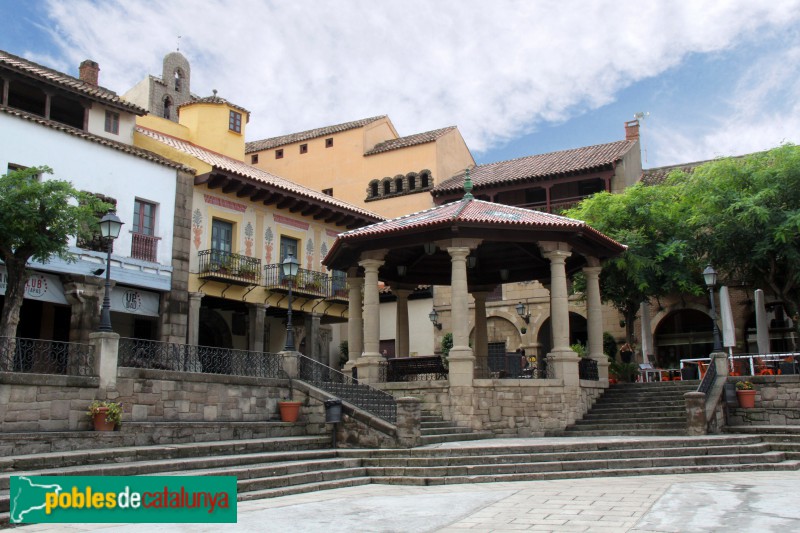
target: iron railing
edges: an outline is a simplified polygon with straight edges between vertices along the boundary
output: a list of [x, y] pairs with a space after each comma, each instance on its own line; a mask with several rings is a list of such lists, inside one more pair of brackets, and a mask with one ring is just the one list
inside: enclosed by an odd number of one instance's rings
[[329, 276], [325, 273], [299, 268], [296, 275], [293, 279], [284, 275], [281, 264], [272, 264], [264, 266], [264, 284], [267, 289], [287, 292], [291, 284], [293, 292], [299, 295], [321, 299], [329, 297], [330, 293], [330, 281]]
[[394, 397], [385, 392], [360, 383], [356, 380], [338, 371], [303, 355], [299, 353], [299, 379], [306, 382], [322, 390], [380, 418], [394, 424], [397, 419], [397, 407]]
[[599, 381], [599, 374], [597, 361], [587, 357], [582, 357], [578, 363], [579, 375], [579, 379], [597, 381]]
[[157, 262], [157, 248], [159, 237], [137, 233], [132, 233], [131, 258], [153, 262]]
[[94, 361], [94, 345], [35, 339], [0, 337], [0, 371], [9, 372], [67, 375], [80, 376], [96, 376]]
[[712, 388], [717, 376], [717, 371], [715, 362], [712, 360], [707, 369], [698, 387], [697, 392], [701, 392], [707, 394]]
[[198, 252], [200, 277], [250, 285], [259, 285], [261, 281], [261, 259], [217, 250], [203, 250]]
[[203, 346], [197, 346], [121, 337], [119, 345], [119, 366], [197, 373], [220, 374], [252, 377], [285, 378], [281, 358], [278, 354]]

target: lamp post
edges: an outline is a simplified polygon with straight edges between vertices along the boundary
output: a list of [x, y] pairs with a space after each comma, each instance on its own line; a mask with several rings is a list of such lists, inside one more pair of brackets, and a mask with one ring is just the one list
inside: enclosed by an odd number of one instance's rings
[[438, 330], [442, 330], [442, 324], [438, 322], [438, 313], [435, 309], [431, 309], [433, 310], [429, 313], [429, 319]]
[[284, 351], [295, 351], [292, 321], [292, 287], [299, 268], [299, 262], [292, 254], [288, 254], [282, 263], [282, 270], [284, 277], [289, 279], [288, 304], [286, 335], [286, 341]]
[[100, 323], [98, 327], [98, 331], [102, 331], [109, 332], [113, 331], [111, 324], [110, 313], [110, 293], [111, 291], [110, 278], [111, 265], [110, 264], [112, 245], [114, 240], [118, 237], [123, 223], [116, 215], [113, 211], [109, 211], [99, 222], [101, 237], [107, 241], [107, 256], [106, 269], [105, 292], [101, 312]]
[[714, 290], [717, 280], [717, 274], [713, 267], [709, 264], [702, 273], [709, 291], [711, 306], [711, 311], [713, 326], [713, 332], [714, 352], [718, 352], [722, 351], [722, 347], [720, 339], [720, 333], [718, 328], [714, 294]]

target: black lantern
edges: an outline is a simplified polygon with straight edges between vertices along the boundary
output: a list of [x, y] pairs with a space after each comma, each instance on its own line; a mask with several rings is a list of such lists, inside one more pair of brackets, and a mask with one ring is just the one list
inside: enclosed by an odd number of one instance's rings
[[292, 321], [292, 288], [299, 269], [299, 262], [292, 254], [288, 254], [282, 263], [282, 271], [285, 279], [289, 280], [288, 303], [286, 335], [285, 351], [295, 351]]
[[523, 318], [523, 319], [527, 325], [529, 323], [531, 314], [527, 310], [526, 306], [520, 301], [515, 307], [518, 315]]
[[438, 313], [435, 309], [431, 309], [433, 310], [429, 313], [429, 319], [438, 330], [442, 330], [442, 324], [438, 322]]
[[703, 272], [703, 277], [708, 288], [711, 306], [711, 311], [713, 327], [713, 334], [714, 352], [718, 352], [722, 350], [722, 347], [720, 339], [720, 334], [717, 322], [717, 317], [715, 304], [714, 289], [717, 283], [717, 274], [713, 267], [709, 264]]
[[110, 279], [110, 273], [111, 269], [110, 260], [113, 241], [118, 238], [123, 222], [118, 218], [114, 212], [110, 211], [99, 222], [101, 237], [107, 241], [107, 256], [106, 269], [105, 292], [101, 312], [100, 322], [97, 330], [109, 332], [113, 331], [111, 324], [110, 313], [110, 294], [111, 290]]

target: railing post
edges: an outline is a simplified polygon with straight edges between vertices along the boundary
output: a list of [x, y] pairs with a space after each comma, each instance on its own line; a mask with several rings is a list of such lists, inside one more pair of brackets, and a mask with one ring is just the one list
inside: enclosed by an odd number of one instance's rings
[[95, 374], [99, 376], [99, 384], [101, 389], [111, 388], [116, 385], [118, 362], [119, 341], [120, 337], [117, 333], [111, 332], [94, 332], [89, 335], [91, 343], [94, 347]]
[[686, 406], [687, 420], [687, 434], [691, 436], [707, 435], [707, 421], [705, 405], [706, 403], [706, 394], [701, 392], [689, 392], [684, 394]]
[[299, 352], [293, 351], [282, 351], [277, 353], [281, 358], [283, 371], [289, 379], [295, 379], [299, 378]]
[[412, 448], [418, 446], [421, 440], [421, 403], [418, 398], [410, 397], [403, 397], [396, 400], [397, 408], [396, 423], [398, 444], [403, 447], [408, 448]]

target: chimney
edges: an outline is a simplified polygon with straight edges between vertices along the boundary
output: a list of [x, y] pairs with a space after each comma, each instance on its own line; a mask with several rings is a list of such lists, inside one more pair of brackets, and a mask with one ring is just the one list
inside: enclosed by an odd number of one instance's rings
[[625, 122], [625, 126], [626, 140], [639, 140], [639, 122], [637, 118], [636, 120]]
[[98, 86], [99, 74], [100, 69], [99, 64], [91, 60], [87, 59], [80, 64], [79, 71], [79, 78], [84, 82], [90, 85]]

